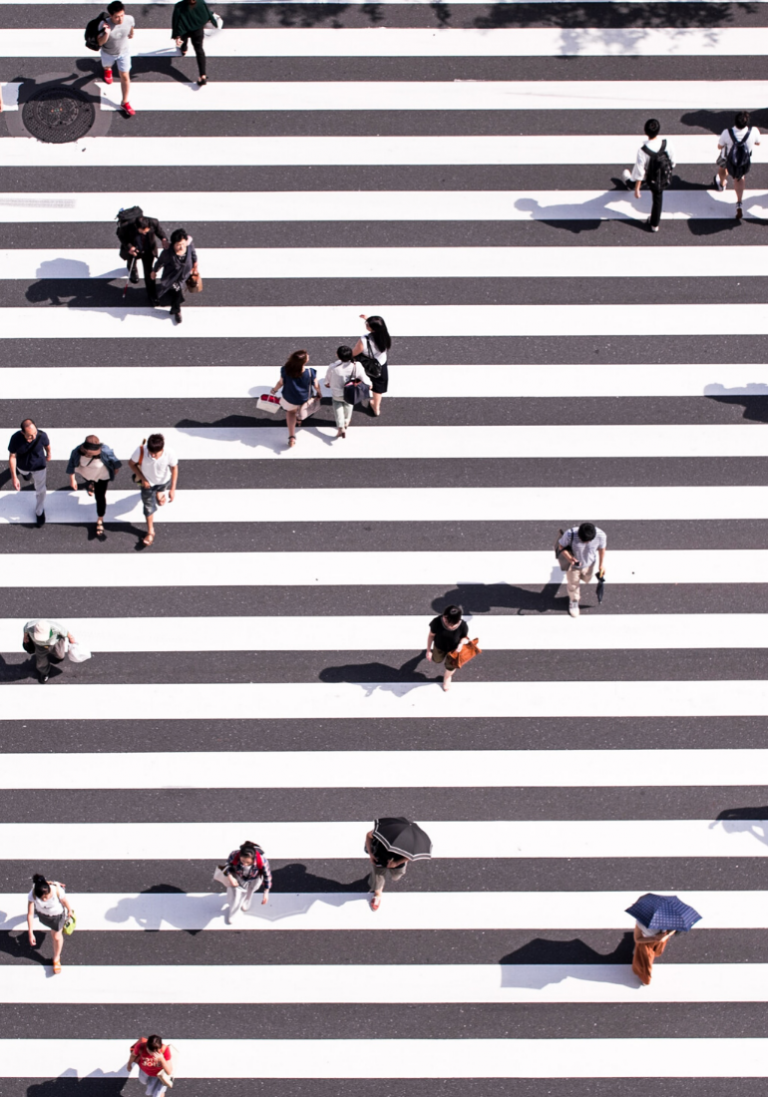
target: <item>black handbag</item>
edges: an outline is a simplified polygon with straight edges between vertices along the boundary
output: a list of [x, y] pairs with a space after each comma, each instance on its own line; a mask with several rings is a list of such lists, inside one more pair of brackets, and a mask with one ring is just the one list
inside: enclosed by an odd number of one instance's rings
[[366, 336], [366, 341], [369, 354], [367, 355], [360, 354], [355, 359], [362, 367], [368, 376], [373, 380], [379, 379], [382, 374], [382, 365], [376, 358], [371, 355], [371, 346], [370, 341]]
[[23, 642], [23, 649], [26, 653], [31, 655], [35, 653], [35, 646], [34, 642], [31, 637], [27, 637]]
[[370, 397], [370, 388], [362, 378], [351, 377], [344, 387], [344, 399], [346, 403], [354, 405], [367, 402]]

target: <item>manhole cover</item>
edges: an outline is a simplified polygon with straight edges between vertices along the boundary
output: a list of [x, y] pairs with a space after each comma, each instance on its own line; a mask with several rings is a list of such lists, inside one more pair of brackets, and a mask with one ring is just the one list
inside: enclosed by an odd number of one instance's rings
[[94, 105], [74, 89], [60, 87], [43, 90], [24, 104], [22, 115], [24, 126], [31, 135], [43, 141], [53, 143], [63, 143], [75, 141], [87, 134], [93, 125], [95, 118]]

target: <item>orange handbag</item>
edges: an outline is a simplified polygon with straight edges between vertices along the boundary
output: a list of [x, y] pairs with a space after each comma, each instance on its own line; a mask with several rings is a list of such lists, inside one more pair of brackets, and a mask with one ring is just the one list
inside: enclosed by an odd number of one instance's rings
[[478, 638], [475, 639], [455, 650], [451, 655], [456, 664], [456, 669], [460, 668], [482, 652], [478, 645]]

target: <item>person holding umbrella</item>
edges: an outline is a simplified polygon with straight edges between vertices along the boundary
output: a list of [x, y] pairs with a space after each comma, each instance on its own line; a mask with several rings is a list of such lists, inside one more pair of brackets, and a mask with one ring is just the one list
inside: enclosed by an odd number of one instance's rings
[[677, 932], [688, 932], [702, 917], [692, 908], [675, 896], [664, 896], [648, 893], [639, 898], [626, 912], [636, 918], [634, 933], [635, 946], [631, 968], [645, 987], [651, 983], [653, 963], [665, 950], [669, 939]]
[[418, 825], [402, 817], [389, 817], [375, 820], [372, 830], [366, 834], [365, 849], [371, 862], [369, 886], [373, 894], [370, 904], [373, 912], [379, 909], [388, 871], [393, 882], [401, 879], [405, 874], [408, 862], [431, 858], [432, 843], [428, 836]]

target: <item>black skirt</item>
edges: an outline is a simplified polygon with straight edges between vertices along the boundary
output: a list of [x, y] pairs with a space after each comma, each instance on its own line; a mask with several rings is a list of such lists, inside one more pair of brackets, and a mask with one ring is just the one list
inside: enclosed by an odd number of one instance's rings
[[69, 916], [65, 908], [60, 915], [50, 916], [38, 911], [35, 912], [38, 919], [45, 927], [53, 931], [61, 931], [66, 923]]
[[386, 363], [381, 366], [382, 371], [380, 377], [370, 380], [371, 392], [378, 394], [385, 394], [388, 390], [388, 364]]

